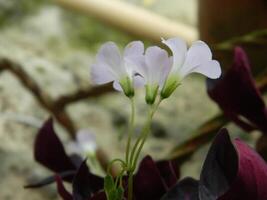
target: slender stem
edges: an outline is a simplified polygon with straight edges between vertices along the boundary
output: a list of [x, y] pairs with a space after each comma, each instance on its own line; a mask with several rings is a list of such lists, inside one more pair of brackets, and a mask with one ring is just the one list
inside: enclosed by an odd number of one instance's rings
[[139, 137], [135, 143], [132, 150], [130, 157], [130, 165], [132, 169], [133, 165], [132, 166], [133, 162], [135, 153], [137, 149], [138, 145], [141, 141], [144, 134], [145, 126], [146, 128], [149, 124], [150, 126], [149, 113], [147, 119], [147, 120], [141, 133]]
[[133, 198], [133, 171], [130, 171], [129, 175], [128, 184], [128, 200], [132, 200]]
[[130, 149], [131, 145], [131, 141], [134, 130], [135, 114], [135, 104], [133, 96], [131, 99], [130, 97], [131, 103], [131, 113], [129, 125], [129, 132], [127, 144], [126, 151], [126, 164], [128, 167]]
[[[150, 131], [151, 122], [154, 115], [162, 100], [161, 97], [156, 104], [154, 106], [150, 106], [149, 109], [148, 113], [147, 120], [143, 128], [140, 136], [136, 142], [131, 153], [130, 161], [131, 167], [133, 171], [135, 170], [137, 161], [144, 144], [148, 135]], [[137, 148], [139, 144], [140, 144], [139, 148], [138, 149]], [[136, 153], [136, 157], [135, 155], [135, 151]], [[141, 144], [140, 143], [141, 142]]]
[[121, 163], [122, 164], [122, 168], [125, 168], [127, 166], [125, 162], [122, 160], [118, 158], [113, 160], [109, 163], [107, 170], [107, 173], [110, 173], [111, 168], [114, 163], [117, 162]]
[[[128, 200], [132, 200], [133, 196], [133, 174], [135, 170], [137, 161], [143, 146], [150, 131], [151, 122], [154, 114], [162, 100], [163, 99], [159, 99], [159, 101], [153, 106], [154, 105], [149, 105], [149, 109], [147, 119], [145, 124], [142, 130], [141, 134], [135, 144], [133, 148], [130, 157], [130, 161], [129, 158], [129, 154], [127, 158], [128, 159], [127, 166], [128, 167], [130, 166], [128, 173], [129, 173], [128, 186]], [[139, 143], [140, 145], [138, 149], [138, 147]], [[135, 153], [136, 151], [136, 156], [135, 157]], [[141, 145], [140, 143], [141, 141]]]
[[135, 170], [137, 161], [144, 144], [150, 131], [150, 129], [152, 118], [152, 110], [151, 110], [148, 115], [147, 123], [146, 123], [144, 127], [139, 141], [141, 141], [137, 144], [141, 143], [140, 144], [137, 150], [134, 158], [133, 159], [131, 165], [132, 163], [132, 169]]

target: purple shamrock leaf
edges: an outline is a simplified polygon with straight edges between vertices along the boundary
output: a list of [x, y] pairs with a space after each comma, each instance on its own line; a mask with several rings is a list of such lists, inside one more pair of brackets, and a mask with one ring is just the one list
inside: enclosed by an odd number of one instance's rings
[[180, 181], [169, 190], [161, 199], [162, 200], [199, 200], [198, 187], [199, 186], [198, 181], [192, 178], [188, 177], [186, 178], [185, 178]]
[[84, 161], [77, 172], [73, 180], [72, 187], [73, 185], [73, 195], [75, 200], [86, 200], [90, 198], [92, 194], [104, 188], [104, 179], [91, 173], [90, 172], [88, 167], [86, 163], [86, 161]]
[[[86, 161], [84, 161], [79, 168], [73, 180], [72, 187], [73, 191], [71, 192], [74, 194], [70, 194], [65, 188], [63, 184], [62, 180], [60, 176], [56, 176], [56, 180], [58, 192], [60, 196], [61, 196], [63, 200], [90, 200], [92, 197], [94, 195], [94, 199], [99, 200], [103, 197], [99, 195], [98, 196], [98, 192], [102, 189], [103, 189], [104, 183], [104, 179], [95, 175], [91, 174], [88, 167], [86, 163]], [[93, 194], [96, 193], [97, 195]], [[96, 197], [99, 196], [98, 198]]]
[[53, 122], [51, 118], [50, 117], [44, 124], [37, 135], [35, 142], [34, 149], [34, 154], [35, 160], [45, 166], [52, 171], [59, 173], [66, 171], [76, 170], [76, 167], [70, 158], [66, 153], [63, 145], [58, 137], [55, 132], [53, 126]]
[[167, 190], [175, 184], [176, 184], [178, 178], [176, 172], [178, 168], [174, 165], [172, 161], [163, 161], [157, 162], [155, 163], [150, 156], [146, 156], [141, 162], [138, 170], [134, 178], [134, 195], [137, 200], [144, 200], [151, 199], [155, 200], [159, 199], [165, 194]]
[[227, 129], [222, 129], [216, 137], [207, 155], [202, 171], [199, 183], [199, 194], [200, 200], [253, 200], [251, 199], [263, 200], [267, 200], [267, 165], [263, 159], [250, 147], [238, 139], [236, 139], [232, 144]]
[[239, 126], [245, 130], [250, 131], [256, 128], [260, 130], [265, 133], [267, 133], [267, 113], [265, 105], [259, 90], [256, 86], [255, 82], [252, 76], [251, 69], [245, 51], [239, 47], [236, 47], [234, 54], [234, 62], [231, 68], [218, 80], [207, 80], [208, 89], [208, 93], [211, 98], [218, 104], [223, 111], [225, 115]]
[[52, 119], [48, 119], [39, 131], [35, 141], [34, 152], [35, 159], [40, 163], [51, 170], [57, 174], [56, 176], [51, 176], [40, 181], [26, 186], [26, 188], [34, 188], [43, 186], [57, 181], [59, 192], [60, 194], [62, 190], [59, 189], [63, 187], [64, 184], [60, 185], [60, 180], [68, 181], [69, 182], [73, 182], [73, 192], [75, 197], [82, 196], [91, 196], [91, 194], [103, 188], [103, 179], [91, 173], [90, 172], [85, 162], [86, 161], [82, 162], [81, 157], [74, 155], [68, 156], [66, 153], [63, 145], [53, 129], [53, 123]]

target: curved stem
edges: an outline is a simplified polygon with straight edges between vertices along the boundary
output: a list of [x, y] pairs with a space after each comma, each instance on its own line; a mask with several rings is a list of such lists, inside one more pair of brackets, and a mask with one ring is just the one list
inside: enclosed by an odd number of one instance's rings
[[130, 171], [129, 175], [128, 184], [128, 200], [132, 200], [133, 198], [133, 171]]
[[[133, 171], [135, 170], [137, 161], [144, 144], [148, 135], [150, 131], [151, 122], [154, 115], [162, 100], [161, 98], [160, 98], [157, 103], [153, 106], [148, 107], [150, 108], [148, 112], [147, 120], [142, 130], [141, 134], [135, 144], [131, 153], [130, 161], [131, 167]], [[139, 148], [137, 149], [137, 148], [139, 144], [140, 144]], [[137, 150], [137, 152], [135, 151]], [[136, 152], [136, 156], [135, 154]], [[141, 145], [140, 143], [141, 142]]]
[[110, 173], [111, 168], [114, 163], [117, 162], [121, 163], [123, 168], [125, 168], [127, 166], [125, 162], [122, 160], [118, 158], [113, 160], [109, 163], [107, 170], [107, 173]]
[[131, 141], [134, 130], [135, 113], [135, 104], [133, 96], [131, 99], [130, 97], [131, 103], [131, 113], [129, 126], [128, 133], [129, 133], [127, 142], [126, 153], [126, 164], [128, 167], [129, 161], [129, 156], [131, 144]]

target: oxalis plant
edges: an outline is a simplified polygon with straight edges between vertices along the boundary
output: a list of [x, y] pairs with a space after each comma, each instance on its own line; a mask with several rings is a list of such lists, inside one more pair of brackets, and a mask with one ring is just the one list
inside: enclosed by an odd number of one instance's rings
[[[109, 200], [115, 200], [122, 199], [124, 195], [123, 182], [123, 176], [127, 176], [128, 187], [128, 200], [133, 200], [133, 175], [136, 170], [138, 160], [141, 152], [150, 132], [150, 128], [153, 117], [162, 101], [170, 97], [186, 76], [194, 72], [200, 73], [210, 78], [215, 79], [219, 77], [221, 73], [220, 65], [217, 60], [212, 60], [212, 54], [210, 49], [207, 44], [202, 41], [197, 41], [193, 43], [191, 47], [187, 50], [187, 46], [185, 42], [179, 38], [173, 38], [166, 40], [162, 39], [162, 43], [171, 50], [172, 56], [168, 55], [167, 51], [157, 46], [148, 47], [145, 51], [144, 44], [140, 41], [134, 41], [128, 44], [122, 54], [114, 42], [106, 42], [100, 49], [96, 57], [96, 61], [92, 67], [92, 79], [95, 84], [104, 84], [109, 82], [113, 82], [113, 87], [117, 90], [123, 92], [125, 96], [129, 98], [131, 106], [131, 113], [129, 122], [127, 146], [125, 152], [125, 159], [115, 159], [111, 161], [108, 169], [108, 173], [111, 166], [116, 162], [120, 163], [121, 171], [114, 181], [109, 173], [105, 178], [105, 191], [106, 195]], [[133, 143], [132, 138], [134, 130], [135, 120], [135, 89], [139, 87], [144, 87], [146, 92], [145, 99], [147, 106], [147, 116], [145, 122], [137, 140]]]
[[[222, 77], [219, 63], [212, 59], [212, 55], [208, 45], [201, 41], [195, 41], [188, 50], [184, 41], [178, 38], [173, 38], [161, 41], [173, 52], [171, 56], [164, 50], [156, 46], [148, 47], [145, 52], [143, 43], [139, 41], [132, 42], [126, 46], [122, 54], [114, 43], [108, 42], [101, 47], [96, 57], [96, 61], [92, 67], [92, 79], [95, 84], [104, 84], [113, 81], [114, 88], [122, 92], [128, 98], [132, 108], [129, 123], [125, 155], [123, 159], [118, 158], [114, 159], [109, 163], [106, 176], [102, 177], [91, 172], [88, 163], [95, 163], [94, 155], [88, 153], [92, 151], [92, 142], [85, 133], [77, 133], [75, 144], [76, 149], [84, 149], [87, 153], [87, 158], [71, 154], [67, 154], [62, 143], [54, 130], [52, 118], [47, 120], [39, 131], [35, 140], [34, 151], [35, 160], [56, 174], [26, 186], [26, 188], [35, 188], [56, 182], [59, 195], [65, 200], [211, 200], [267, 200], [267, 164], [258, 153], [239, 139], [231, 140], [228, 131], [224, 128], [219, 131], [212, 144], [204, 161], [199, 180], [188, 177], [180, 179], [179, 164], [176, 160], [167, 160], [155, 161], [149, 156], [145, 156], [137, 167], [140, 154], [150, 131], [151, 121], [162, 101], [169, 98], [187, 75], [194, 72], [200, 73], [208, 77], [208, 92], [211, 97], [222, 109], [231, 120], [245, 130], [252, 130], [257, 129], [266, 134], [267, 110], [261, 95], [253, 79], [247, 57], [244, 51], [239, 47], [235, 48], [233, 65]], [[145, 100], [147, 107], [147, 117], [137, 139], [133, 140], [135, 125], [135, 89], [141, 87], [145, 88], [146, 93]], [[113, 164], [118, 164], [120, 168], [116, 176], [110, 174]], [[71, 183], [72, 192], [67, 191], [63, 182]], [[219, 78], [221, 80], [209, 80]]]

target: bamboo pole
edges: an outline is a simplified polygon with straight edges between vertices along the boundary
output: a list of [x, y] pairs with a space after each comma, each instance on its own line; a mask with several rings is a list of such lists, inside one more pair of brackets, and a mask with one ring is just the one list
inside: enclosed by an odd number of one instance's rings
[[114, 26], [122, 30], [131, 34], [139, 37], [148, 39], [154, 42], [160, 42], [161, 37], [166, 38], [178, 36], [182, 38], [190, 44], [190, 43], [198, 38], [198, 34], [196, 28], [177, 22], [175, 22], [162, 16], [158, 15], [154, 13], [122, 1], [116, 0], [55, 0], [57, 3], [66, 8], [77, 11], [89, 16], [94, 17], [99, 20], [109, 25]]

